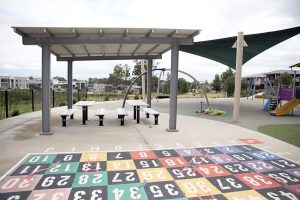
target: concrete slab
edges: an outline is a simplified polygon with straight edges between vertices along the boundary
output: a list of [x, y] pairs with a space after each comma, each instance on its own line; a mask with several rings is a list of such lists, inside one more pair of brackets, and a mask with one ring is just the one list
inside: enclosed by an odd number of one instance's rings
[[[225, 145], [244, 144], [238, 139], [253, 138], [263, 142], [263, 143], [254, 145], [263, 149], [272, 151], [297, 162], [300, 162], [300, 153], [299, 148], [249, 129], [226, 123], [194, 117], [178, 115], [178, 126], [179, 132], [166, 132], [169, 118], [168, 114], [162, 113], [159, 117], [159, 125], [153, 125], [154, 118], [146, 119], [143, 113], [141, 116], [141, 123], [137, 125], [133, 118], [131, 107], [125, 107], [128, 111], [129, 115], [125, 120], [125, 127], [121, 127], [115, 108], [120, 106], [122, 102], [110, 102], [98, 103], [89, 109], [89, 118], [88, 125], [81, 125], [81, 110], [75, 112], [74, 120], [67, 120], [68, 127], [62, 127], [59, 114], [64, 108], [60, 108], [52, 109], [52, 128], [55, 134], [51, 136], [42, 136], [39, 134], [41, 129], [41, 118], [39, 112], [18, 116], [17, 122], [13, 121], [17, 118], [12, 118], [0, 121], [0, 126], [2, 131], [0, 135], [0, 156], [1, 160], [0, 171], [2, 175], [27, 153], [52, 152], [98, 151], [149, 149], [158, 148], [171, 148], [213, 146]], [[98, 119], [95, 115], [95, 111], [99, 107], [107, 108], [103, 127], [98, 126]]]

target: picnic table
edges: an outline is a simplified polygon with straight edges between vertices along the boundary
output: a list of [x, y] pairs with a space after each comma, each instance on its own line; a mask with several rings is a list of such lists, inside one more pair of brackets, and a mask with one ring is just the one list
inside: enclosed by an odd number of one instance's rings
[[88, 107], [94, 105], [95, 103], [95, 101], [80, 101], [76, 103], [75, 102], [74, 106], [81, 106], [82, 108], [82, 125], [86, 125], [86, 120], [88, 120]]
[[133, 106], [134, 110], [133, 108], [134, 116], [134, 120], [135, 118], [138, 124], [140, 121], [140, 106], [148, 106], [148, 104], [140, 100], [127, 100], [126, 102], [131, 106]]

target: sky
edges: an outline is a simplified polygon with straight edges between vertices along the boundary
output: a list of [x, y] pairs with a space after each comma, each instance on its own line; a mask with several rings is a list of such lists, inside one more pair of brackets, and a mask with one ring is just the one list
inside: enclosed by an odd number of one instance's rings
[[[0, 75], [17, 76], [28, 76], [41, 77], [41, 48], [36, 46], [24, 46], [20, 36], [13, 32], [12, 26], [51, 27], [88, 27], [155, 28], [188, 29], [200, 29], [201, 33], [193, 41], [201, 41], [236, 36], [238, 31], [243, 31], [244, 35], [278, 30], [300, 26], [300, 0], [169, 0], [50, 0], [0, 0]], [[243, 76], [271, 71], [277, 69], [286, 69], [290, 66], [300, 62], [300, 34], [262, 53], [245, 64], [242, 72]], [[179, 69], [191, 74], [201, 81], [213, 81], [215, 74], [220, 74], [229, 67], [202, 57], [180, 52], [179, 63]], [[87, 62], [73, 62], [73, 78], [86, 79], [90, 77], [105, 78], [113, 71], [113, 67], [117, 64], [135, 65], [132, 61], [89, 61]], [[51, 56], [51, 76], [60, 76], [67, 77], [67, 62], [57, 62], [55, 56]], [[166, 52], [160, 60], [155, 60], [159, 67], [170, 68], [171, 59], [170, 52]]]

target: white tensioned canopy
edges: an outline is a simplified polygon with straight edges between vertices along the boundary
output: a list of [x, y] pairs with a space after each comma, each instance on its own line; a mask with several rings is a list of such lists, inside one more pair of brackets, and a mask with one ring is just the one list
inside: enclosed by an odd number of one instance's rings
[[173, 29], [134, 28], [83, 28], [49, 27], [13, 27], [16, 33], [22, 36], [24, 45], [37, 45], [50, 44], [50, 52], [56, 56], [58, 61], [95, 60], [109, 60], [132, 59], [159, 59], [163, 53], [170, 50], [172, 41], [177, 38], [178, 44], [193, 44], [193, 37], [199, 34], [201, 30]]

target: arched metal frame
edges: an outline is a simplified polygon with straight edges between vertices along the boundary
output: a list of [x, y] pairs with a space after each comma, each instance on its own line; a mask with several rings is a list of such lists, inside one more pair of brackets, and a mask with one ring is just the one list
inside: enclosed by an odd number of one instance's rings
[[[204, 88], [197, 79], [188, 73], [181, 70], [178, 70], [178, 72], [180, 72], [188, 76], [193, 79], [196, 84], [196, 89], [197, 87], [197, 83], [200, 89], [201, 88], [202, 95], [204, 95], [206, 99], [207, 107], [209, 108], [210, 106], [207, 95], [206, 94]], [[140, 74], [130, 85], [128, 89], [124, 98], [122, 107], [124, 108], [125, 106], [126, 100], [128, 96], [128, 94], [131, 88], [138, 79], [144, 75], [148, 73], [147, 72], [143, 72], [145, 73]], [[156, 69], [152, 69], [152, 73], [154, 71], [170, 71], [171, 69], [162, 68], [158, 68]]]

